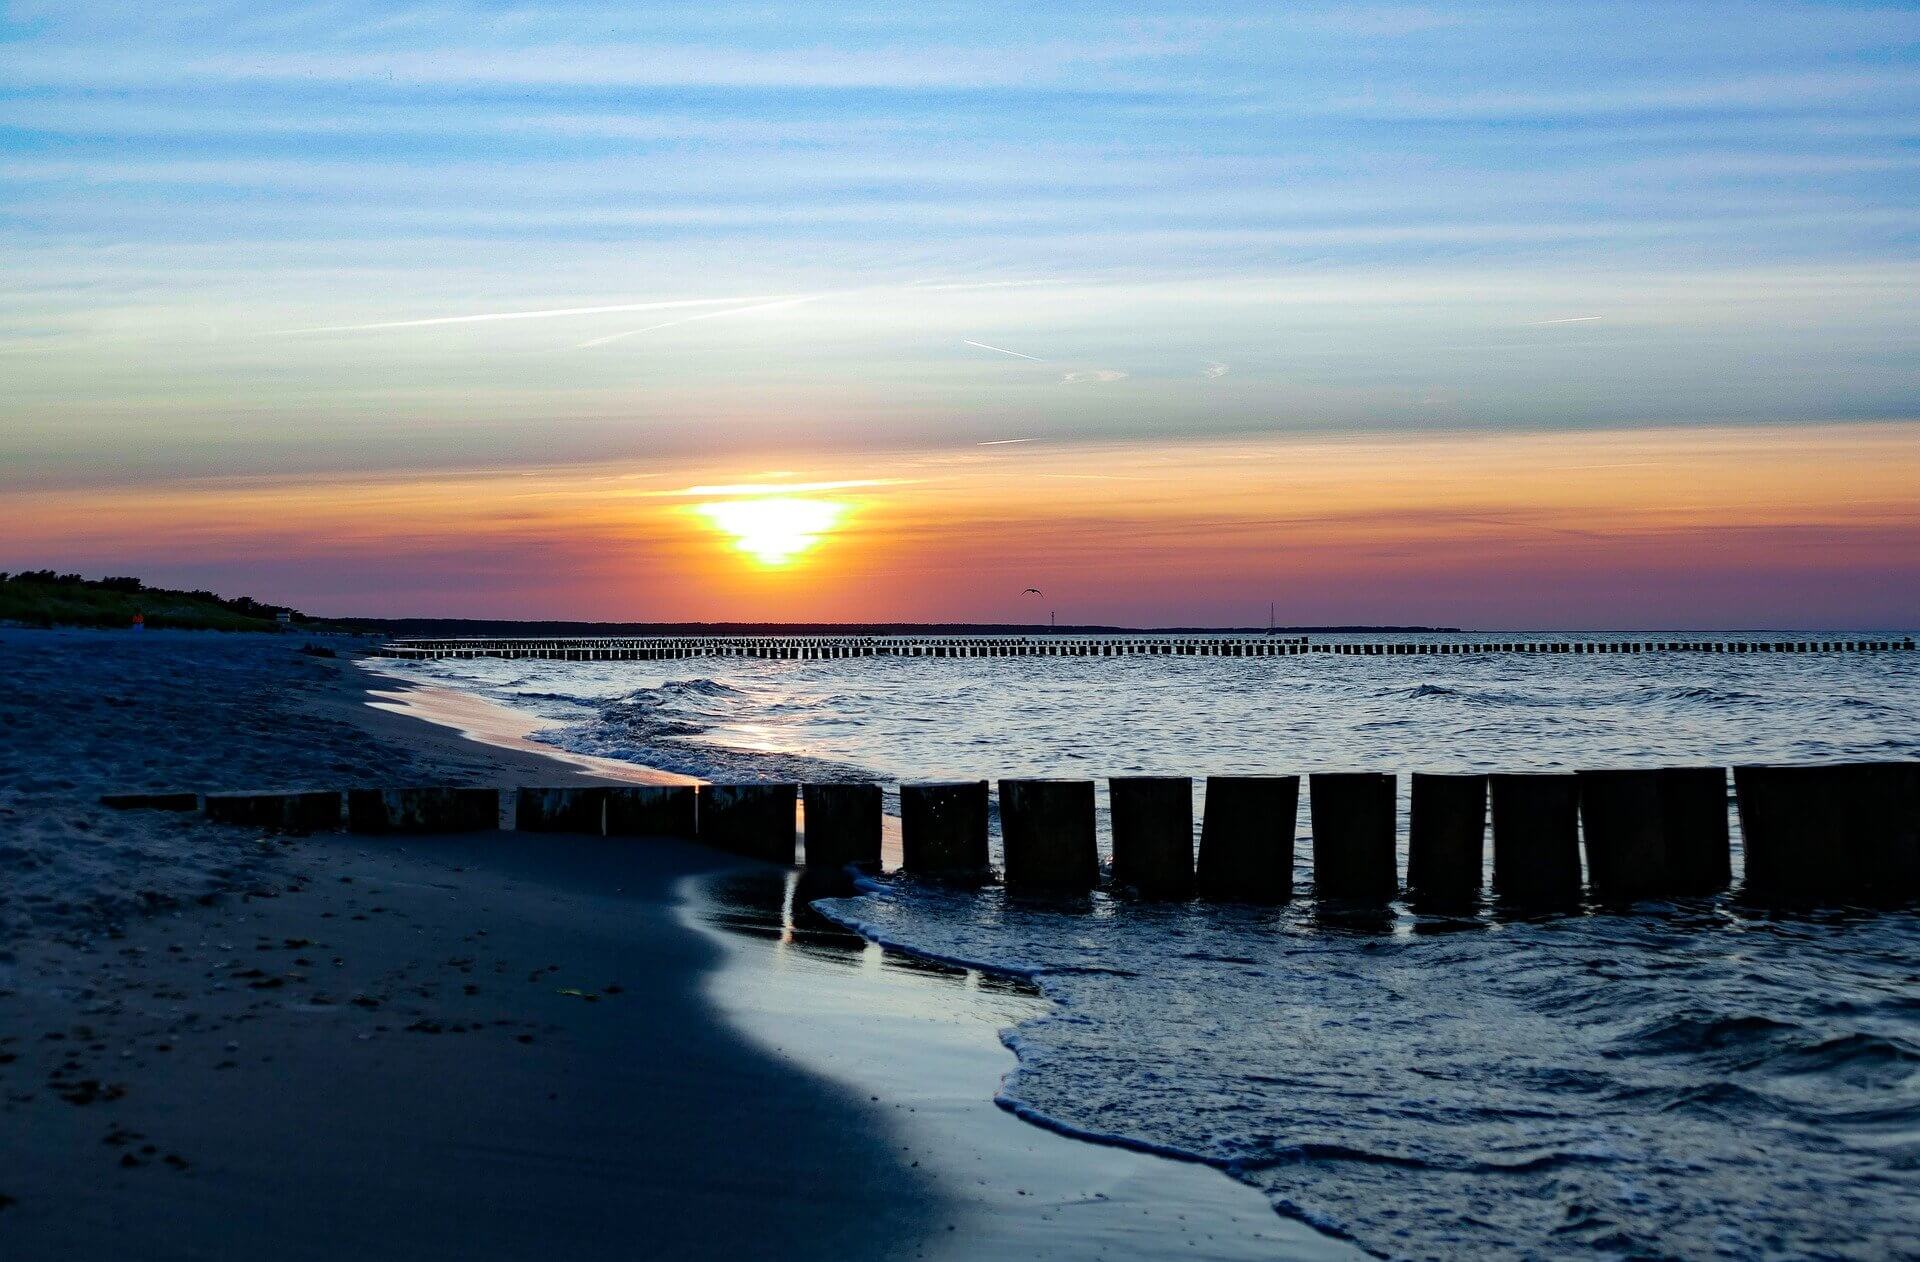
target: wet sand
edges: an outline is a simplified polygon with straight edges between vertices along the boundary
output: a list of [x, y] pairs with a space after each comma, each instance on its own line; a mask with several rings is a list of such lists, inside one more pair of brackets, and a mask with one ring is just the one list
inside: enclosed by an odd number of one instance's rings
[[[936, 1191], [944, 1206], [924, 1256], [1081, 1258], [1179, 1255], [1200, 1258], [1361, 1258], [1362, 1251], [1276, 1213], [1258, 1192], [1207, 1167], [1068, 1138], [1025, 1122], [993, 1103], [1000, 1078], [1015, 1066], [998, 1033], [1050, 1006], [1031, 985], [882, 949], [807, 908], [808, 898], [822, 893], [797, 871], [751, 864], [684, 880], [677, 914], [721, 949], [724, 964], [706, 977], [704, 991], [734, 1029], [799, 1072], [837, 1083], [889, 1117], [898, 1132], [898, 1155]], [[525, 740], [537, 721], [489, 702], [442, 688], [400, 688], [405, 713], [482, 740], [559, 758], [559, 751]], [[888, 866], [899, 863], [898, 820], [886, 818]], [[664, 774], [629, 764], [613, 764], [645, 775]]]
[[399, 1257], [526, 1258], [555, 1249], [573, 1258], [796, 1256], [871, 1258], [913, 1257], [942, 1205], [936, 1189], [896, 1156], [893, 1130], [880, 1111], [746, 1043], [716, 1019], [700, 988], [721, 953], [674, 918], [675, 884], [730, 861], [682, 842], [609, 846], [602, 839], [495, 835], [367, 845], [335, 835], [294, 843], [290, 878], [278, 887], [143, 921], [91, 951], [57, 947], [24, 951], [3, 1014], [8, 1159], [0, 1230], [12, 1257], [279, 1258]]

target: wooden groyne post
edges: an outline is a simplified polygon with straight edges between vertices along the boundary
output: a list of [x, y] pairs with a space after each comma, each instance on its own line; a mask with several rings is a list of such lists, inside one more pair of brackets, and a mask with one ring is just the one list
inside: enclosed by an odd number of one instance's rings
[[582, 833], [597, 836], [604, 834], [607, 790], [597, 785], [555, 788], [519, 788], [515, 796], [515, 827], [518, 831]]
[[1746, 855], [1745, 894], [1770, 901], [1850, 901], [1877, 903], [1902, 901], [1920, 893], [1920, 763], [1856, 763], [1818, 766], [1741, 766], [1733, 770]]
[[1196, 869], [1196, 888], [1201, 897], [1212, 900], [1268, 904], [1284, 903], [1291, 898], [1299, 785], [1298, 775], [1276, 776], [1211, 776], [1207, 778], [1200, 846]]
[[1349, 773], [1313, 773], [1310, 777], [1310, 805], [1315, 894], [1322, 899], [1362, 902], [1384, 902], [1392, 899], [1399, 891], [1395, 845], [1396, 777], [1389, 773], [1353, 772]]
[[1194, 875], [1193, 783], [1190, 777], [1129, 776], [1108, 779], [1113, 873], [1116, 883], [1151, 898], [1183, 899], [1193, 893]]
[[1597, 900], [1626, 903], [1641, 898], [1711, 893], [1728, 886], [1731, 870], [1725, 771], [1719, 768], [1667, 768], [1635, 770], [1586, 770], [1576, 773], [1588, 885]]
[[492, 831], [500, 827], [500, 793], [496, 788], [420, 787], [391, 789], [355, 789], [347, 792], [348, 826], [353, 832], [417, 834]]
[[210, 820], [290, 833], [305, 833], [338, 829], [342, 816], [342, 797], [339, 791], [298, 791], [266, 793], [210, 793], [205, 797], [204, 812]]
[[1409, 851], [1407, 884], [1414, 897], [1437, 904], [1466, 903], [1479, 898], [1484, 880], [1487, 801], [1487, 776], [1478, 773], [1462, 774], [1414, 773], [1410, 779]]
[[809, 867], [832, 869], [854, 866], [877, 872], [882, 862], [882, 791], [877, 783], [807, 783], [802, 786], [804, 827], [805, 861]]
[[1004, 850], [1003, 863], [1006, 887], [1013, 892], [1074, 892], [1091, 890], [1098, 884], [1100, 871], [1095, 835], [1094, 783], [1089, 780], [1012, 779], [999, 781], [999, 800]]
[[911, 874], [938, 879], [972, 881], [984, 880], [989, 872], [989, 794], [986, 780], [962, 782], [904, 783], [900, 786], [903, 868]]
[[704, 843], [734, 854], [790, 866], [795, 862], [797, 846], [797, 785], [793, 783], [700, 784], [697, 791], [697, 836]]
[[609, 837], [654, 836], [693, 839], [697, 837], [697, 796], [694, 784], [679, 785], [637, 785], [615, 786], [606, 790], [606, 832]]
[[1489, 783], [1493, 828], [1493, 882], [1495, 895], [1511, 902], [1549, 905], [1576, 902], [1582, 894], [1578, 828], [1578, 783], [1575, 775], [1564, 773], [1491, 774]]

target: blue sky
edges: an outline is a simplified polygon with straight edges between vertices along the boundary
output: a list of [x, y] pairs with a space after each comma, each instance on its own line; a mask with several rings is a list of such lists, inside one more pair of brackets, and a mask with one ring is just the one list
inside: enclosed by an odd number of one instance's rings
[[[1912, 7], [1774, 3], [1232, 6], [837, 5], [769, 8], [345, 3], [318, 5], [16, 3], [0, 23], [0, 454], [15, 480], [47, 485], [311, 471], [493, 467], [751, 450], [917, 448], [1003, 439], [1180, 441], [1234, 433], [1443, 431], [1895, 419], [1919, 415], [1920, 13]], [[524, 318], [371, 327], [509, 313]]]

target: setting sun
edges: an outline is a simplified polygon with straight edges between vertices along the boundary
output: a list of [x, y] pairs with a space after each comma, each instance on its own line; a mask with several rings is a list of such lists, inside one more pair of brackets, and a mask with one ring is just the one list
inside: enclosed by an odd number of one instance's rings
[[847, 508], [840, 502], [784, 497], [774, 497], [710, 502], [694, 506], [698, 512], [733, 539], [735, 547], [767, 566], [784, 566], [817, 543], [823, 534], [831, 529]]

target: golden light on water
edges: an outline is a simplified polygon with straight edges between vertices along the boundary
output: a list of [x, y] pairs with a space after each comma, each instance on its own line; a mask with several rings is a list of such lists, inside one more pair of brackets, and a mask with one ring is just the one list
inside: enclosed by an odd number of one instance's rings
[[693, 506], [695, 511], [732, 539], [736, 548], [769, 568], [785, 566], [816, 545], [844, 514], [847, 505], [837, 501], [781, 496], [774, 496], [709, 502]]

